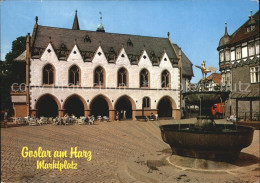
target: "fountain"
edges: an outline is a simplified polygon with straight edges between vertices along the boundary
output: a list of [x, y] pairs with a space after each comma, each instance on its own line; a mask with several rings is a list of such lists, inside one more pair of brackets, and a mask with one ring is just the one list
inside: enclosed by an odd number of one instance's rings
[[206, 75], [209, 71], [205, 66], [205, 62], [204, 60], [202, 66], [195, 66], [201, 69], [203, 76], [201, 83], [204, 84], [200, 88], [193, 92], [184, 93], [184, 99], [187, 104], [194, 105], [198, 105], [200, 109], [200, 113], [195, 124], [172, 124], [159, 126], [161, 131], [161, 135], [164, 142], [169, 144], [172, 150], [172, 154], [192, 158], [219, 161], [224, 161], [229, 162], [237, 159], [240, 152], [243, 148], [248, 147], [252, 143], [254, 128], [246, 126], [242, 126], [234, 124], [216, 124], [210, 110], [213, 105], [220, 102], [224, 102], [229, 96], [229, 92], [221, 91], [207, 91], [205, 85], [207, 81]]

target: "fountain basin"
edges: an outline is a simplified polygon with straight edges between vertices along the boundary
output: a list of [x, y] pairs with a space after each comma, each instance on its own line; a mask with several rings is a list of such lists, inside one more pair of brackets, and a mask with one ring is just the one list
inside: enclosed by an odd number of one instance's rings
[[216, 124], [214, 128], [206, 129], [196, 128], [195, 124], [172, 124], [170, 125], [165, 125], [159, 126], [161, 131], [162, 138], [165, 143], [169, 144], [174, 154], [188, 157], [218, 161], [225, 161], [229, 162], [235, 160], [238, 156], [240, 152], [243, 148], [248, 147], [252, 143], [254, 128], [246, 126], [238, 126], [230, 124]]

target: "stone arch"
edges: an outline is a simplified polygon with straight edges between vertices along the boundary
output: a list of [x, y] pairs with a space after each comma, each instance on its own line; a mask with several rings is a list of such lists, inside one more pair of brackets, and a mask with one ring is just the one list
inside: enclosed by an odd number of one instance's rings
[[176, 110], [176, 102], [172, 99], [173, 98], [167, 95], [166, 95], [162, 97], [161, 97], [157, 104], [158, 116], [161, 117], [172, 117], [176, 118], [176, 114], [172, 111], [175, 110]]
[[73, 94], [69, 96], [64, 100], [63, 107], [64, 111], [70, 115], [73, 114], [77, 117], [84, 116], [85, 114], [85, 110], [87, 110], [87, 104], [84, 99], [84, 98], [79, 95], [75, 94]]
[[43, 95], [39, 97], [35, 104], [36, 114], [37, 117], [45, 116], [46, 117], [57, 117], [59, 114], [59, 110], [61, 109], [61, 105], [58, 99], [54, 96], [50, 94], [43, 94]]
[[112, 120], [114, 119], [113, 108], [112, 104], [109, 98], [104, 95], [101, 94], [96, 96], [91, 100], [89, 107], [90, 105], [90, 113], [96, 117], [99, 116], [108, 116], [110, 120]]
[[114, 105], [114, 109], [119, 112], [119, 116], [121, 120], [123, 116], [122, 115], [124, 114], [121, 114], [121, 110], [126, 111], [126, 118], [129, 119], [134, 119], [135, 117], [136, 105], [133, 99], [127, 95], [123, 95], [119, 97], [116, 101]]

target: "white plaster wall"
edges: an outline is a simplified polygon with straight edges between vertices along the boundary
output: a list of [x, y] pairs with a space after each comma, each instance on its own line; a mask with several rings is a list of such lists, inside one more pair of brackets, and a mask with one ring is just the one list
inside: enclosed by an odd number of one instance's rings
[[[35, 99], [37, 101], [41, 95], [48, 93], [57, 97], [60, 102], [62, 98], [63, 102], [69, 96], [73, 94], [77, 94], [83, 97], [87, 101], [88, 99], [91, 103], [92, 99], [99, 94], [103, 94], [115, 102], [117, 98], [123, 95], [129, 95], [136, 102], [137, 108], [141, 109], [142, 98], [148, 95], [151, 99], [151, 108], [155, 109], [160, 98], [166, 95], [170, 96], [175, 102], [179, 109], [179, 98], [180, 92], [172, 90], [178, 90], [180, 81], [179, 72], [179, 68], [173, 68], [166, 53], [164, 53], [159, 66], [152, 66], [151, 62], [145, 50], [144, 50], [140, 59], [138, 65], [131, 65], [124, 48], [123, 47], [115, 63], [108, 63], [106, 58], [102, 49], [102, 45], [98, 47], [93, 59], [92, 62], [84, 62], [77, 46], [75, 45], [66, 61], [59, 61], [51, 44], [49, 44], [40, 59], [31, 59], [31, 67], [30, 71], [31, 77], [31, 86], [39, 86], [39, 88], [31, 88], [31, 102], [34, 109]], [[109, 88], [117, 88], [117, 72], [122, 66], [128, 70], [129, 78], [129, 89], [93, 89], [93, 75], [94, 69], [100, 65], [104, 68], [106, 75], [105, 82], [105, 86]], [[65, 88], [42, 88], [42, 69], [48, 63], [52, 64], [56, 70], [55, 79], [55, 87], [67, 87]], [[84, 89], [80, 88], [77, 89], [68, 87], [68, 70], [73, 65], [77, 65], [81, 71], [81, 82], [80, 87], [88, 87]], [[139, 73], [145, 67], [150, 73], [150, 89], [145, 90], [139, 88]], [[170, 72], [171, 90], [161, 90], [161, 72], [166, 69]], [[99, 57], [98, 52], [102, 52]], [[125, 57], [120, 57], [123, 53]], [[165, 57], [168, 61], [163, 61]], [[46, 50], [51, 49], [50, 53]], [[142, 58], [145, 54], [146, 59]]]

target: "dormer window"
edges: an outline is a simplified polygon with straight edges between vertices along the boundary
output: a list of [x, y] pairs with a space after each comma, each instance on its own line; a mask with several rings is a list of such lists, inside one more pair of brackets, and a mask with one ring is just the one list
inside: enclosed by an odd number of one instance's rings
[[248, 33], [249, 32], [255, 31], [256, 23], [256, 21], [252, 15], [252, 11], [251, 10], [249, 17], [249, 21], [246, 28]]
[[115, 52], [113, 47], [111, 47], [109, 52], [110, 54], [114, 54]]
[[133, 47], [133, 44], [131, 40], [129, 39], [127, 42], [127, 46], [129, 46]]
[[84, 42], [88, 42], [91, 43], [91, 40], [89, 36], [87, 34], [84, 39]]
[[255, 25], [249, 25], [247, 28], [247, 32], [250, 32], [255, 31]]
[[151, 53], [152, 58], [153, 57], [155, 57], [155, 54], [153, 50]]
[[63, 43], [61, 43], [60, 48], [57, 53], [57, 55], [60, 61], [61, 60], [66, 60], [67, 54], [67, 48], [65, 44]]
[[66, 46], [63, 42], [60, 47], [61, 50], [66, 50]]

